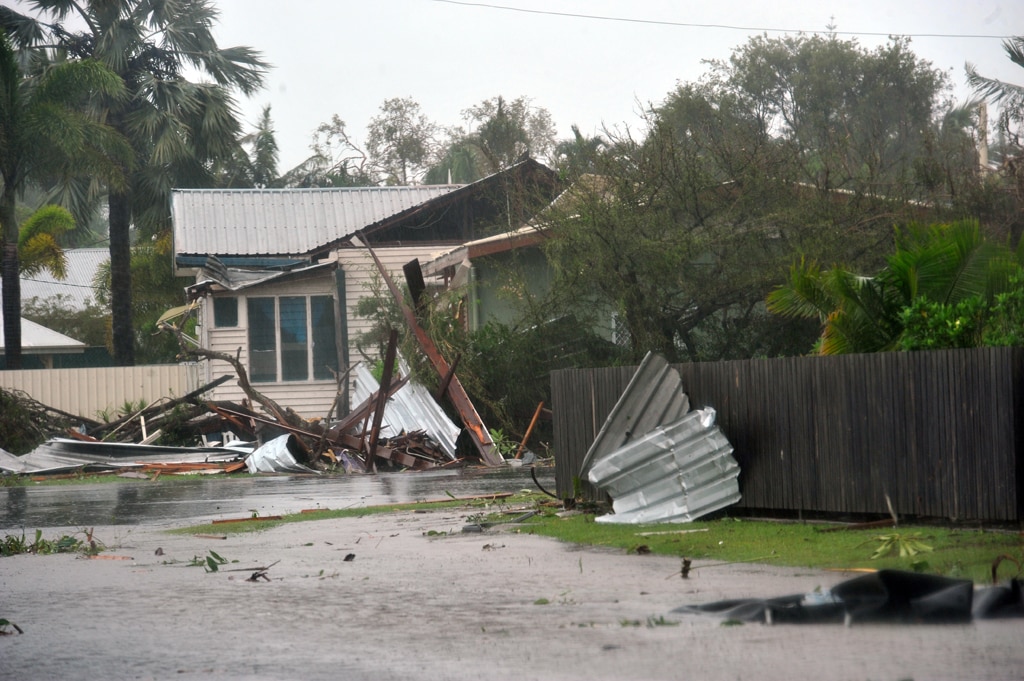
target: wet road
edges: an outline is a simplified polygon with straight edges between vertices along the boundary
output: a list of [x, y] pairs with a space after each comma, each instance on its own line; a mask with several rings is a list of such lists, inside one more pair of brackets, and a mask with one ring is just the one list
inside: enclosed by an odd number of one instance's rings
[[[448, 495], [466, 496], [537, 489], [527, 468], [498, 470], [468, 469], [448, 471], [319, 477], [305, 476], [242, 476], [235, 478], [142, 481], [54, 486], [24, 486], [0, 488], [0, 530], [107, 525], [179, 525], [182, 521], [199, 522], [224, 518], [281, 515], [312, 508], [341, 509], [442, 498]], [[544, 489], [554, 492], [554, 468], [539, 468], [536, 475]]]

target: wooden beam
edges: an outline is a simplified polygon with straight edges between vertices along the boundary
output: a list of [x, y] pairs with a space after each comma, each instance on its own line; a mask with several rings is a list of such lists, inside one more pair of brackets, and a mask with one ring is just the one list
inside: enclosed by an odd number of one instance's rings
[[[492, 441], [486, 428], [457, 376], [453, 375], [448, 390], [449, 398], [460, 416], [465, 427], [485, 464], [491, 466], [505, 465], [505, 462]], [[400, 309], [421, 348], [439, 375], [443, 377], [449, 373], [450, 367], [427, 333], [419, 324], [414, 312], [405, 302], [402, 295], [390, 275], [364, 237], [360, 236]]]

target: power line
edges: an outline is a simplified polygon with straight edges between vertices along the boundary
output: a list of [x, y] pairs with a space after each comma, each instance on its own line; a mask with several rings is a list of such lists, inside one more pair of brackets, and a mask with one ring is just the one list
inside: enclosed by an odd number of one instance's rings
[[20, 277], [21, 281], [66, 287], [89, 289], [96, 291], [102, 290], [101, 287], [97, 287], [93, 285], [79, 284], [57, 280], [41, 280], [29, 277]]
[[857, 31], [788, 29], [720, 24], [708, 24], [594, 15], [522, 8], [487, 3], [456, 0], [432, 0], [436, 2], [463, 6], [551, 16], [654, 25], [693, 28], [705, 28], [751, 32], [820, 34], [831, 35], [885, 37], [896, 35], [914, 38], [983, 39], [1011, 40], [1016, 36], [1006, 35], [966, 34], [871, 32]]

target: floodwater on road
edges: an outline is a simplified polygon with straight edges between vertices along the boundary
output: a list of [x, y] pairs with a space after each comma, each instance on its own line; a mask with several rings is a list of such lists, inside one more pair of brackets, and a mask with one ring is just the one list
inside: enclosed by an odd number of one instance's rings
[[[27, 485], [0, 488], [0, 530], [102, 525], [175, 524], [182, 521], [201, 522], [217, 519], [290, 514], [307, 509], [343, 509], [418, 501], [519, 491], [523, 489], [537, 491], [529, 467], [503, 469], [470, 468], [431, 472], [384, 473], [372, 475], [203, 477], [196, 479], [128, 480], [124, 482], [68, 485]], [[536, 468], [536, 477], [544, 490], [555, 492], [554, 468]]]

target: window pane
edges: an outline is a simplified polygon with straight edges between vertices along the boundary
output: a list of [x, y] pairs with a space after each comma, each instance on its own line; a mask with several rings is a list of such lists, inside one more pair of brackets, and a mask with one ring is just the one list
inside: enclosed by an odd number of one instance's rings
[[306, 380], [308, 376], [308, 360], [306, 298], [302, 297], [280, 297], [282, 378], [286, 381], [297, 380]]
[[249, 337], [250, 363], [249, 371], [251, 382], [273, 382], [277, 380], [276, 328], [273, 298], [249, 298], [247, 302]]
[[330, 370], [338, 371], [338, 355], [336, 346], [334, 304], [333, 298], [329, 296], [313, 296], [311, 300], [311, 310], [312, 322], [314, 375], [314, 379], [332, 379], [333, 375]]
[[238, 314], [237, 299], [233, 297], [226, 297], [222, 298], [213, 298], [214, 322], [215, 327], [238, 327]]

